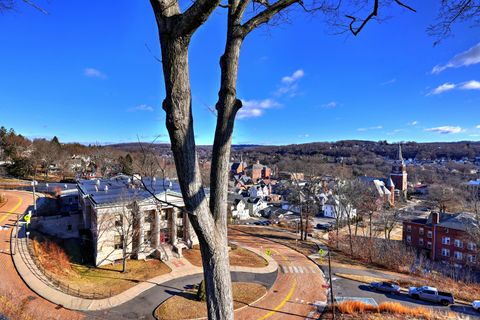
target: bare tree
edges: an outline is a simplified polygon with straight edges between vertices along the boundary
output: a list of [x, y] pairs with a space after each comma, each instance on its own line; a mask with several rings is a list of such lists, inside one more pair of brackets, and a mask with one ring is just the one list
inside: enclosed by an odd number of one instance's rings
[[22, 2], [28, 5], [45, 14], [48, 14], [48, 12], [34, 2], [29, 0], [22, 0], [18, 1], [14, 0], [0, 0], [0, 12], [11, 10], [15, 9], [17, 5], [17, 2]]
[[[179, 180], [187, 211], [200, 243], [206, 287], [208, 312], [209, 319], [233, 319], [233, 307], [227, 247], [227, 203], [228, 167], [234, 122], [237, 113], [243, 105], [237, 97], [236, 90], [240, 49], [246, 37], [261, 25], [265, 24], [295, 4], [307, 11], [329, 12], [336, 9], [341, 2], [336, 1], [334, 6], [329, 5], [327, 1], [311, 1], [311, 8], [302, 0], [279, 0], [274, 2], [254, 0], [228, 0], [228, 4], [220, 6], [220, 0], [195, 0], [182, 12], [179, 0], [150, 0], [158, 27], [166, 95], [163, 105], [166, 115], [166, 124], [169, 134]], [[217, 121], [212, 152], [212, 161], [210, 179], [210, 194], [208, 199], [204, 190], [195, 147], [195, 136], [193, 128], [192, 105], [189, 70], [188, 48], [192, 36], [218, 6], [227, 9], [227, 34], [224, 52], [220, 58], [221, 80], [218, 100], [216, 104]], [[248, 15], [245, 14], [248, 8], [252, 8]], [[374, 1], [378, 8], [378, 0]]]
[[386, 240], [390, 240], [391, 238], [391, 233], [395, 227], [396, 227], [399, 222], [400, 213], [392, 207], [387, 203], [388, 204], [385, 204], [383, 209], [380, 215], [379, 223], [384, 231], [384, 236]]

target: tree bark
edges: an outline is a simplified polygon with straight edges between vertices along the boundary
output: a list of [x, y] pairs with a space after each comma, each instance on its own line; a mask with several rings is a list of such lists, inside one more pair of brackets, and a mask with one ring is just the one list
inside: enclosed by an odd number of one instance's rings
[[[190, 220], [200, 242], [207, 295], [207, 304], [209, 319], [233, 319], [233, 307], [229, 266], [226, 221], [226, 181], [220, 178], [219, 185], [225, 187], [225, 196], [221, 197], [221, 192], [214, 191], [212, 198], [217, 204], [225, 200], [219, 207], [211, 206], [216, 210], [212, 215], [203, 186], [196, 151], [194, 136], [188, 63], [188, 48], [190, 40], [190, 35], [178, 35], [168, 28], [168, 20], [164, 29], [159, 27], [163, 69], [166, 92], [166, 97], [163, 103], [163, 107], [166, 112], [166, 124], [169, 134], [179, 181], [186, 209], [189, 213]], [[227, 153], [227, 161], [215, 159], [216, 163], [221, 162], [225, 167], [228, 163], [228, 154]], [[213, 154], [214, 159], [218, 157], [219, 151], [215, 150]], [[215, 190], [221, 190], [220, 186]]]

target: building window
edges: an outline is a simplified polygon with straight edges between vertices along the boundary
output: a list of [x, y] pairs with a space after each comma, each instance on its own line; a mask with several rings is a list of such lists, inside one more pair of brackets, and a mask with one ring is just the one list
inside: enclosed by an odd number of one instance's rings
[[442, 244], [446, 245], [450, 245], [450, 237], [442, 237]]
[[153, 223], [155, 220], [155, 210], [148, 210], [150, 211], [145, 211], [144, 215], [144, 219], [145, 223]]
[[460, 260], [464, 259], [463, 258], [463, 256], [462, 252], [456, 251], [455, 250], [454, 255], [455, 259]]
[[424, 239], [422, 238], [419, 239], [419, 244], [420, 246], [424, 246]]
[[123, 249], [123, 245], [124, 239], [123, 235], [115, 235], [114, 238], [114, 249]]
[[411, 232], [412, 228], [411, 225], [407, 225], [407, 232]]
[[420, 227], [422, 228], [419, 228], [419, 235], [424, 235], [424, 228]]
[[409, 235], [407, 235], [406, 239], [407, 243], [411, 243], [411, 236]]
[[67, 226], [67, 231], [72, 231], [72, 225], [70, 224], [68, 225]]
[[432, 249], [432, 242], [430, 241], [427, 242], [427, 247], [428, 249]]
[[427, 234], [427, 238], [432, 238], [432, 231], [428, 231]]
[[115, 227], [119, 228], [122, 227], [122, 216], [117, 216], [115, 222]]
[[450, 255], [450, 250], [445, 248], [442, 248], [442, 256], [447, 257], [451, 256]]
[[449, 232], [449, 229], [448, 228], [444, 228], [444, 232], [447, 233]]
[[463, 242], [461, 240], [457, 239], [455, 239], [454, 242], [454, 246], [458, 248], [463, 248]]
[[475, 251], [477, 246], [476, 245], [475, 243], [471, 242], [469, 242], [467, 246], [468, 248], [468, 250], [473, 251]]
[[144, 232], [144, 242], [148, 244], [150, 244], [152, 239], [152, 234], [151, 230], [148, 230]]
[[475, 264], [476, 262], [476, 256], [474, 255], [468, 254], [470, 255], [467, 255], [468, 262], [471, 263]]

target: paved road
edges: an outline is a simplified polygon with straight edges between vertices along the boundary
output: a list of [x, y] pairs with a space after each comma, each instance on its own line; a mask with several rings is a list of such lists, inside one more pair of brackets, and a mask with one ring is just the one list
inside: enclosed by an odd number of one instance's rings
[[24, 214], [26, 210], [31, 209], [32, 201], [32, 197], [31, 193], [12, 191], [0, 191], [6, 195], [8, 201], [4, 206], [0, 208], [0, 226], [2, 226], [2, 230], [0, 230], [0, 272], [1, 276], [0, 287], [0, 294], [8, 294], [12, 295], [12, 300], [19, 301], [25, 301], [24, 311], [36, 316], [39, 319], [67, 319], [72, 320], [84, 318], [81, 313], [69, 311], [49, 302], [36, 294], [28, 288], [17, 273], [13, 263], [10, 248], [10, 236], [13, 225], [17, 218], [17, 214]]
[[[141, 294], [132, 300], [126, 303], [111, 309], [105, 311], [93, 312], [88, 312], [87, 320], [108, 319], [117, 320], [128, 319], [154, 319], [153, 312], [158, 305], [169, 298], [180, 293], [192, 285], [200, 283], [203, 278], [203, 275], [195, 275], [172, 280], [149, 290]], [[254, 282], [259, 283], [269, 288], [273, 285], [277, 277], [277, 272], [266, 274], [252, 274], [248, 273], [234, 272], [232, 275], [232, 281], [239, 282]]]
[[367, 285], [356, 281], [335, 277], [333, 279], [335, 296], [352, 297], [372, 298], [379, 304], [383, 302], [398, 302], [413, 307], [428, 307], [436, 310], [457, 312], [457, 313], [468, 316], [472, 319], [480, 319], [480, 313], [475, 311], [471, 306], [455, 305], [448, 307], [444, 307], [440, 305], [418, 300], [412, 299], [405, 294], [395, 295], [377, 292], [370, 290]]

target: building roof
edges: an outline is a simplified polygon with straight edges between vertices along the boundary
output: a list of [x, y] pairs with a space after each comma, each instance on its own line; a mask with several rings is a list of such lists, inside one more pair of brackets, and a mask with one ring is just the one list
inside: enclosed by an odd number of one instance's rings
[[[467, 231], [472, 225], [476, 221], [473, 215], [469, 213], [437, 213], [441, 215], [440, 216], [440, 220], [437, 226], [443, 227], [456, 230]], [[414, 217], [405, 221], [419, 224], [423, 224], [427, 226], [432, 226], [432, 212], [428, 218], [422, 218]]]
[[167, 193], [181, 197], [181, 191], [178, 183], [166, 179], [146, 178], [142, 178], [145, 188], [140, 180], [131, 178], [124, 175], [121, 175], [108, 179], [78, 180], [77, 187], [80, 193], [91, 200], [95, 206], [106, 206], [120, 204], [135, 201], [142, 201], [153, 197], [151, 193], [158, 195]]

